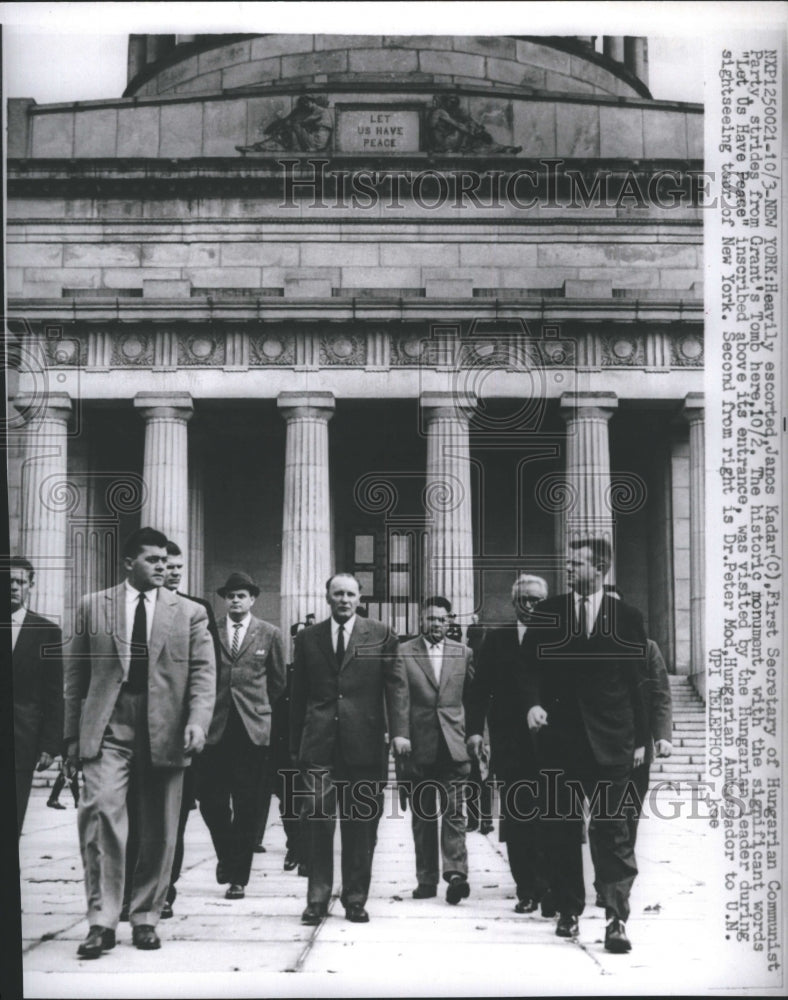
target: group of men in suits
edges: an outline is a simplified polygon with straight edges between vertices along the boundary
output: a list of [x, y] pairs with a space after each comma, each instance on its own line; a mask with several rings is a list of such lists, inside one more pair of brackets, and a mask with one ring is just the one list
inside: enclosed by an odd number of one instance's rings
[[[583, 799], [591, 811], [589, 835], [598, 899], [608, 914], [605, 948], [628, 952], [629, 893], [637, 872], [634, 847], [639, 810], [623, 810], [634, 785], [639, 806], [648, 784], [646, 753], [670, 754], [670, 709], [666, 670], [639, 614], [603, 586], [612, 555], [604, 539], [573, 541], [568, 566], [570, 593], [549, 600], [544, 579], [521, 575], [511, 591], [516, 624], [486, 630], [477, 652], [451, 637], [452, 607], [439, 594], [423, 601], [420, 635], [401, 644], [387, 626], [359, 614], [360, 584], [352, 574], [336, 573], [325, 584], [330, 617], [297, 633], [289, 686], [281, 632], [250, 613], [260, 588], [246, 573], [232, 573], [217, 593], [226, 601], [227, 615], [215, 623], [209, 603], [179, 592], [184, 560], [178, 546], [150, 527], [132, 534], [123, 550], [125, 580], [119, 586], [82, 598], [65, 666], [61, 701], [61, 631], [26, 609], [35, 571], [24, 559], [11, 565], [18, 810], [20, 831], [34, 766], [45, 768], [60, 751], [61, 716], [67, 767], [84, 773], [78, 820], [90, 929], [77, 954], [95, 959], [114, 946], [117, 922], [127, 916], [136, 948], [160, 948], [156, 923], [172, 913], [186, 823], [195, 795], [216, 850], [216, 878], [230, 900], [244, 897], [260, 824], [261, 789], [272, 781], [272, 718], [289, 693], [289, 758], [301, 773], [302, 854], [309, 880], [302, 922], [314, 926], [326, 917], [333, 887], [333, 844], [337, 815], [342, 839], [342, 903], [349, 921], [364, 923], [388, 761], [388, 736], [411, 809], [416, 865], [415, 900], [434, 897], [443, 876], [447, 902], [455, 905], [470, 895], [463, 809], [471, 761], [480, 757], [489, 723], [493, 768], [501, 790], [501, 830], [517, 892], [516, 912], [558, 915], [557, 935], [574, 937], [585, 900], [582, 865]], [[184, 795], [184, 775], [193, 774]]]

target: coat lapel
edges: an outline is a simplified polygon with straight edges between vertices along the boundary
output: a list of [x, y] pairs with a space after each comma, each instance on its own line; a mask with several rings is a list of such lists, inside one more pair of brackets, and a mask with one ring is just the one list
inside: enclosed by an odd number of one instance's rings
[[317, 631], [316, 639], [321, 650], [327, 661], [333, 669], [336, 669], [336, 660], [332, 646], [331, 635], [331, 617], [316, 627]]
[[227, 659], [231, 659], [230, 650], [227, 644], [227, 636], [228, 618], [225, 614], [217, 623], [217, 631], [221, 648]]
[[439, 691], [442, 693], [445, 689], [453, 672], [457, 669], [461, 661], [464, 666], [465, 659], [464, 654], [464, 649], [445, 641], [441, 669]]
[[[426, 648], [426, 643], [422, 635], [416, 642], [416, 647], [414, 650], [414, 656], [429, 682], [434, 689], [438, 690], [439, 686], [435, 678], [431, 660]], [[446, 658], [444, 654], [444, 664], [442, 665], [441, 680], [444, 675], [443, 668]]]
[[121, 584], [105, 593], [104, 611], [105, 617], [105, 633], [112, 636], [125, 675], [128, 671], [130, 659], [130, 646], [126, 638], [126, 614], [125, 585]]
[[353, 657], [357, 645], [362, 645], [367, 632], [366, 620], [357, 616], [352, 632], [346, 645], [345, 654], [341, 665], [340, 670], [344, 669]]
[[153, 623], [149, 643], [149, 663], [151, 667], [155, 664], [169, 634], [171, 623], [178, 600], [176, 596], [164, 587], [159, 587], [157, 595]]

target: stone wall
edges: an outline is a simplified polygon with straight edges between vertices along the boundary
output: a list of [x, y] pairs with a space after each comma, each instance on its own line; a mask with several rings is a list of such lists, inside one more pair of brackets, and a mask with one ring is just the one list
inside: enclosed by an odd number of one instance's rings
[[502, 84], [543, 92], [628, 96], [638, 93], [632, 84], [598, 61], [544, 44], [509, 37], [467, 36], [286, 35], [282, 34], [246, 39], [181, 58], [135, 88], [133, 92], [138, 97], [225, 91], [242, 87], [264, 85], [284, 79], [305, 84], [357, 80], [362, 76], [397, 79], [404, 78], [454, 84], [472, 83], [490, 87]]

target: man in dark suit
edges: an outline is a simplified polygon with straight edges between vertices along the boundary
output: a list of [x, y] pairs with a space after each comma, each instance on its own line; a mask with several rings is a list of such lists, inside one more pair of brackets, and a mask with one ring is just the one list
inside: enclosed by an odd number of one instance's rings
[[338, 573], [327, 580], [326, 593], [331, 615], [327, 620], [299, 632], [295, 640], [293, 682], [291, 698], [291, 756], [305, 771], [309, 881], [307, 903], [301, 922], [316, 926], [326, 915], [333, 884], [333, 843], [337, 809], [339, 813], [342, 844], [342, 901], [349, 921], [362, 923], [369, 920], [365, 905], [369, 889], [373, 854], [387, 768], [386, 722], [396, 755], [409, 752], [408, 684], [403, 665], [398, 660], [398, 641], [389, 628], [380, 622], [356, 615], [360, 599], [360, 584], [352, 574]]
[[[489, 723], [492, 754], [491, 768], [501, 783], [502, 837], [506, 844], [508, 858], [517, 893], [516, 913], [534, 913], [548, 888], [538, 815], [531, 816], [537, 804], [536, 794], [524, 783], [538, 779], [538, 768], [531, 739], [520, 706], [519, 676], [524, 669], [523, 643], [535, 609], [548, 595], [547, 583], [540, 577], [523, 574], [514, 583], [511, 593], [517, 624], [488, 629], [475, 663], [475, 670], [467, 705], [468, 749], [477, 758], [482, 751], [485, 720]], [[545, 913], [549, 903], [544, 899]]]
[[473, 670], [473, 655], [469, 647], [447, 638], [451, 605], [445, 597], [426, 598], [422, 610], [422, 635], [400, 645], [400, 659], [407, 675], [410, 705], [410, 726], [412, 749], [408, 776], [412, 782], [411, 807], [418, 884], [412, 895], [417, 899], [436, 897], [440, 873], [438, 826], [440, 813], [440, 845], [443, 862], [443, 876], [447, 883], [446, 900], [454, 906], [470, 894], [462, 801], [464, 786], [470, 771], [469, 759], [465, 744], [465, 717], [464, 700]]
[[[84, 789], [79, 805], [78, 824], [88, 906], [89, 934], [77, 949], [80, 957], [93, 959], [114, 946], [123, 895], [129, 808], [135, 811], [139, 826], [139, 848], [133, 876], [130, 912], [133, 945], [142, 950], [160, 948], [156, 927], [167, 894], [176, 840], [184, 770], [193, 754], [202, 751], [216, 696], [215, 661], [204, 609], [163, 587], [167, 558], [166, 537], [151, 527], [134, 532], [123, 548], [126, 579], [120, 586], [84, 597], [79, 606], [73, 644], [65, 665], [65, 739], [70, 769], [83, 765]], [[135, 799], [126, 804], [132, 776]]]
[[216, 877], [219, 884], [229, 884], [225, 899], [244, 898], [252, 863], [260, 805], [260, 791], [270, 764], [271, 723], [273, 707], [286, 688], [286, 675], [282, 638], [279, 628], [252, 615], [251, 609], [260, 591], [253, 579], [243, 572], [233, 572], [217, 593], [226, 600], [227, 614], [217, 625], [221, 649], [216, 704], [204, 751], [197, 768], [197, 794], [201, 813], [211, 834], [217, 857]]
[[524, 645], [525, 670], [521, 677], [528, 724], [535, 736], [541, 767], [555, 773], [547, 775], [548, 798], [543, 816], [550, 864], [550, 885], [559, 913], [556, 934], [570, 938], [578, 934], [578, 918], [585, 906], [581, 843], [583, 827], [582, 797], [587, 799], [591, 813], [589, 836], [594, 848], [596, 892], [605, 904], [607, 923], [604, 948], [617, 954], [631, 950], [625, 925], [629, 912], [629, 894], [638, 871], [623, 806], [628, 801], [632, 768], [643, 764], [647, 731], [645, 676], [646, 637], [640, 612], [605, 593], [602, 585], [613, 557], [606, 539], [592, 538], [571, 541], [567, 575], [572, 592], [543, 602], [528, 629]]
[[[195, 808], [195, 781], [196, 767], [189, 767], [184, 770], [183, 788], [172, 870], [166, 899], [161, 912], [161, 920], [173, 917], [173, 906], [177, 893], [176, 884], [181, 873], [184, 854], [184, 837], [190, 811]], [[213, 642], [217, 671], [221, 656], [221, 652], [214, 613], [210, 602], [201, 598], [183, 593], [179, 590], [184, 570], [184, 557], [179, 546], [171, 540], [166, 544], [167, 558], [164, 585], [167, 589], [203, 607], [208, 617], [208, 630]], [[121, 922], [128, 921], [132, 881], [138, 850], [137, 816], [132, 809], [129, 813], [129, 830], [126, 855], [126, 874], [123, 905], [120, 917]]]
[[16, 801], [18, 837], [21, 833], [31, 788], [33, 772], [46, 770], [62, 750], [63, 697], [62, 690], [62, 632], [55, 623], [29, 610], [28, 606], [35, 579], [34, 566], [24, 558], [15, 557], [10, 560], [9, 571], [13, 680], [14, 746], [16, 781]]

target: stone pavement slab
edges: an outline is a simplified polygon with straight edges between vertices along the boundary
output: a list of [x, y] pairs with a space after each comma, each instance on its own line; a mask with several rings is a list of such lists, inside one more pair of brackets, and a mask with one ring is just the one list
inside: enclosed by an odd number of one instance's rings
[[514, 913], [515, 889], [498, 835], [468, 834], [470, 898], [456, 907], [445, 904], [442, 886], [436, 899], [416, 901], [410, 897], [416, 882], [409, 816], [386, 816], [380, 823], [369, 908], [370, 924], [349, 924], [336, 897], [327, 919], [317, 928], [302, 927], [299, 916], [305, 904], [306, 880], [283, 870], [284, 840], [280, 821], [273, 815], [266, 836], [267, 853], [256, 855], [245, 900], [227, 901], [214, 877], [215, 861], [209, 837], [198, 811], [191, 814], [174, 918], [159, 925], [163, 946], [159, 952], [141, 952], [131, 946], [129, 924], [120, 924], [117, 947], [94, 962], [76, 959], [76, 944], [85, 936], [84, 896], [74, 808], [55, 813], [45, 807], [46, 788], [33, 791], [20, 847], [25, 986], [27, 995], [45, 997], [199, 997], [383, 995], [490, 996], [703, 992], [709, 981], [708, 953], [699, 935], [711, 901], [705, 867], [709, 828], [701, 819], [649, 820], [642, 824], [638, 851], [640, 874], [633, 891], [629, 934], [634, 946], [629, 955], [615, 956], [604, 952], [604, 914], [593, 905], [592, 872], [586, 848], [587, 904], [576, 942], [556, 938], [554, 920]]

